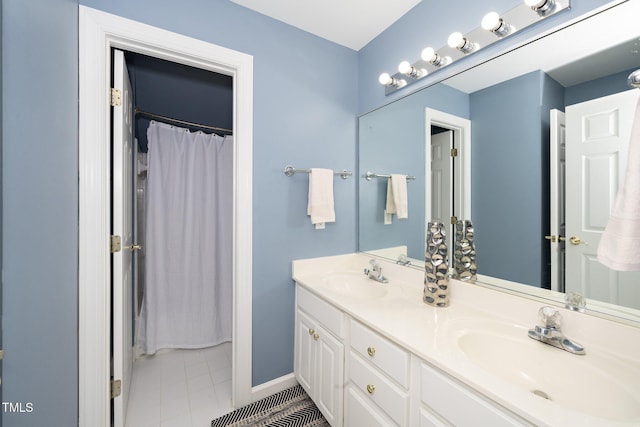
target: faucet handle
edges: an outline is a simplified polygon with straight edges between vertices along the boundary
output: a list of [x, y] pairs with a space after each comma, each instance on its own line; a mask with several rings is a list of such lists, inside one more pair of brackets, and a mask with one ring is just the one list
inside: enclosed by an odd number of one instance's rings
[[575, 311], [584, 312], [586, 305], [586, 301], [584, 297], [580, 294], [575, 292], [567, 292], [565, 295], [565, 307], [571, 310]]
[[549, 306], [544, 306], [539, 309], [539, 318], [542, 324], [546, 328], [551, 328], [560, 329], [561, 323], [562, 318], [559, 311]]

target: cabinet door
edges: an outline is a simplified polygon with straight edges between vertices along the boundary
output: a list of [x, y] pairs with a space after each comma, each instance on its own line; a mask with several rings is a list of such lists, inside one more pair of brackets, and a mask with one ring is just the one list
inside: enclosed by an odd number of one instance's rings
[[313, 323], [309, 317], [304, 312], [297, 310], [295, 345], [294, 370], [297, 380], [309, 395], [314, 399], [314, 394], [312, 389], [315, 366], [315, 343], [313, 336], [317, 333], [314, 328]]
[[344, 347], [342, 343], [335, 338], [323, 328], [319, 325], [316, 327], [319, 338], [315, 343], [317, 348], [316, 349], [315, 403], [328, 421], [333, 426], [342, 425], [342, 412], [344, 392]]

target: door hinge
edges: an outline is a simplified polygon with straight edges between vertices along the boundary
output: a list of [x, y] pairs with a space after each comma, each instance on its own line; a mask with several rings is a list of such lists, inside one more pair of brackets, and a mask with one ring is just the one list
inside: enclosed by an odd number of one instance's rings
[[110, 387], [110, 391], [111, 399], [113, 399], [121, 395], [122, 387], [122, 381], [120, 380], [111, 380]]
[[450, 221], [450, 222], [452, 225], [456, 224], [457, 220], [458, 222], [457, 216], [451, 216]]
[[121, 106], [122, 102], [121, 90], [115, 88], [111, 88], [111, 106]]
[[111, 253], [115, 253], [121, 251], [121, 236], [117, 235], [112, 235], [110, 239], [110, 249]]
[[455, 157], [454, 158], [458, 156], [458, 152], [457, 148], [452, 148], [451, 151], [451, 157]]

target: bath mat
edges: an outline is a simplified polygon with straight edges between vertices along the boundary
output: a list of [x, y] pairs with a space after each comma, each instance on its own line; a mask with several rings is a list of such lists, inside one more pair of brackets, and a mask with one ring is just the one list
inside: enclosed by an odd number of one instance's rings
[[316, 406], [301, 386], [297, 385], [257, 401], [223, 416], [215, 419], [211, 423], [211, 427], [221, 427], [225, 426], [236, 427], [253, 426], [324, 427], [329, 425]]

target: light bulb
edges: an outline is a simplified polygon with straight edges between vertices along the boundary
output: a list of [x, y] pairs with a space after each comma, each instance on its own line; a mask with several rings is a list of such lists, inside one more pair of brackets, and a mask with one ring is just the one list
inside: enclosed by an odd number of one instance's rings
[[494, 12], [488, 12], [484, 17], [481, 23], [482, 28], [486, 30], [490, 31], [499, 37], [503, 37], [513, 31], [513, 27], [507, 23], [502, 19], [498, 13]]
[[379, 77], [379, 83], [383, 85], [387, 86], [391, 84], [393, 79], [392, 78], [388, 73], [381, 73]]
[[556, 8], [556, 4], [555, 0], [524, 0], [525, 4], [535, 11], [540, 17], [544, 17], [548, 16], [554, 12]]
[[424, 48], [421, 54], [421, 59], [427, 62], [430, 62], [434, 60], [436, 56], [436, 53], [434, 49], [430, 47]]
[[426, 47], [421, 53], [421, 60], [428, 62], [437, 67], [440, 67], [446, 65], [450, 62], [451, 58], [449, 57], [442, 57], [436, 53], [434, 49], [430, 47]]
[[475, 43], [473, 43], [460, 33], [458, 32], [454, 32], [449, 36], [448, 40], [448, 44], [451, 48], [455, 48], [465, 54], [467, 54], [475, 50], [477, 47]]
[[462, 44], [464, 40], [464, 36], [459, 32], [454, 32], [449, 36], [448, 41], [448, 45], [452, 48], [457, 48]]
[[489, 31], [493, 31], [499, 28], [501, 24], [501, 19], [498, 13], [494, 12], [489, 12], [483, 17], [481, 24], [482, 28]]
[[398, 69], [398, 71], [403, 74], [410, 74], [412, 70], [413, 67], [412, 66], [408, 61], [403, 61], [399, 64]]

